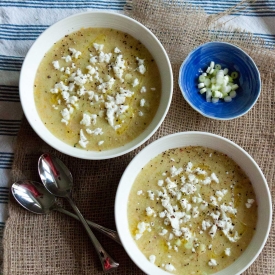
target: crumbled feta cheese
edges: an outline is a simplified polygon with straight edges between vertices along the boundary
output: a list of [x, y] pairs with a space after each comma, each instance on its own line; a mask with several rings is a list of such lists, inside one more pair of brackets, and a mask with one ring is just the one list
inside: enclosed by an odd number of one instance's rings
[[125, 68], [125, 61], [123, 60], [123, 56], [120, 54], [119, 54], [116, 59], [114, 63], [113, 62], [112, 66], [115, 76], [119, 79], [120, 79], [121, 82], [124, 82], [123, 78], [122, 80], [123, 71]]
[[61, 112], [60, 112], [62, 116], [62, 118], [61, 122], [65, 123], [67, 126], [69, 119], [70, 121], [70, 113], [68, 108], [63, 108], [65, 109], [61, 110]]
[[217, 195], [218, 201], [221, 201], [225, 194], [226, 195], [228, 191], [229, 190], [223, 189], [221, 190], [217, 190], [215, 193], [216, 197]]
[[145, 99], [141, 99], [140, 102], [140, 106], [143, 107], [144, 107], [145, 103]]
[[211, 177], [211, 178], [214, 182], [219, 183], [219, 179], [217, 177], [215, 173], [212, 173], [210, 177]]
[[71, 71], [70, 73], [70, 68], [68, 67], [66, 67], [65, 74], [70, 75]]
[[135, 78], [132, 84], [133, 87], [135, 87], [139, 84], [139, 80], [136, 78]]
[[104, 47], [104, 44], [93, 43], [94, 48], [98, 51], [102, 51]]
[[172, 177], [174, 177], [180, 174], [181, 172], [182, 174], [183, 168], [181, 167], [177, 169], [174, 165], [173, 165], [170, 169], [171, 178]]
[[210, 221], [204, 220], [202, 222], [202, 230], [204, 230], [204, 231], [208, 229], [212, 224]]
[[215, 235], [217, 231], [217, 226], [214, 224], [211, 228], [209, 232], [210, 236], [213, 238]]
[[143, 116], [144, 115], [142, 111], [139, 111], [138, 114], [139, 116]]
[[90, 56], [89, 62], [93, 64], [97, 63], [98, 61], [98, 57], [97, 56], [93, 56], [91, 53]]
[[79, 143], [81, 147], [86, 148], [86, 147], [89, 142], [85, 136], [82, 129], [80, 131], [80, 139], [78, 143]]
[[98, 144], [100, 146], [105, 142], [103, 141], [99, 141]]
[[228, 206], [224, 204], [222, 204], [221, 206], [220, 204], [220, 209], [225, 212], [226, 212], [236, 215], [237, 213], [237, 209], [231, 206]]
[[216, 266], [217, 264], [216, 260], [214, 259], [210, 259], [210, 261], [208, 263], [209, 266]]
[[71, 104], [75, 106], [78, 106], [78, 103], [77, 103], [79, 99], [77, 96], [71, 96], [67, 99], [66, 103]]
[[218, 221], [218, 220], [220, 216], [220, 212], [218, 211], [215, 212], [217, 213], [211, 212], [210, 215], [213, 219], [214, 221]]
[[147, 192], [150, 199], [150, 200], [154, 200], [154, 192], [153, 192], [150, 190], [147, 191]]
[[166, 212], [164, 211], [162, 212], [160, 212], [159, 215], [160, 218], [164, 218], [166, 216]]
[[139, 222], [137, 226], [138, 233], [135, 235], [135, 239], [137, 240], [140, 239], [145, 231], [145, 230], [149, 230], [150, 228], [150, 224], [148, 223], [143, 222]]
[[146, 210], [147, 217], [148, 216], [152, 216], [155, 212], [151, 207], [147, 207]]
[[164, 183], [164, 181], [162, 180], [158, 180], [158, 186], [162, 186]]
[[146, 71], [146, 67], [142, 64], [143, 65], [139, 65], [137, 71], [142, 74], [144, 74]]
[[89, 65], [85, 68], [87, 69], [89, 74], [92, 75], [94, 75], [96, 72], [96, 70], [93, 66]]
[[115, 125], [114, 128], [115, 131], [120, 128], [121, 128], [121, 125]]
[[149, 256], [149, 260], [153, 265], [155, 263], [156, 257], [155, 255], [151, 255]]
[[165, 180], [165, 181], [167, 184], [166, 188], [169, 189], [176, 188], [177, 186], [177, 184], [175, 182], [171, 181], [169, 177], [168, 176]]
[[60, 68], [59, 61], [53, 61], [52, 63], [55, 69], [58, 70]]
[[115, 46], [114, 53], [120, 53], [121, 52], [120, 49], [119, 49], [116, 47]]
[[210, 196], [210, 201], [213, 206], [217, 206], [218, 205], [216, 197], [212, 196]]
[[230, 256], [231, 254], [231, 249], [230, 248], [226, 248], [225, 251], [224, 251], [226, 256]]
[[166, 270], [170, 272], [171, 272], [175, 270], [176, 270], [174, 266], [170, 263], [169, 263], [165, 265], [165, 270]]
[[87, 128], [86, 131], [88, 134], [101, 135], [103, 134], [102, 128], [96, 128], [95, 130], [91, 130]]
[[190, 162], [188, 162], [186, 167], [186, 171], [187, 173], [191, 173], [192, 172], [193, 164]]
[[201, 203], [202, 202], [202, 198], [200, 197], [193, 196], [192, 198], [192, 202], [195, 203]]
[[90, 126], [91, 124], [91, 116], [89, 114], [85, 113], [83, 113], [83, 117], [81, 121], [80, 120], [80, 124], [87, 126]]
[[141, 195], [143, 192], [144, 191], [141, 190], [137, 191], [137, 195]]
[[82, 86], [82, 88], [81, 86], [79, 90], [78, 88], [77, 94], [80, 96], [82, 96], [86, 94], [86, 90], [84, 86]]
[[140, 93], [145, 93], [147, 91], [145, 86], [142, 86], [141, 91], [140, 89]]
[[138, 61], [138, 66], [137, 71], [141, 73], [142, 74], [144, 74], [146, 71], [146, 69], [144, 65], [144, 59], [139, 59], [141, 58], [136, 57], [137, 63]]
[[184, 193], [188, 195], [193, 194], [197, 191], [197, 187], [193, 184], [189, 183], [187, 183], [180, 189], [182, 193]]
[[162, 232], [159, 233], [160, 236], [163, 236], [167, 234], [168, 230], [166, 229], [162, 229]]
[[209, 177], [204, 178], [206, 179], [201, 180], [201, 182], [203, 185], [207, 185], [211, 183], [211, 178]]
[[67, 89], [71, 92], [74, 92], [72, 91], [76, 88], [75, 87], [74, 83], [69, 83], [69, 88]]
[[56, 83], [53, 89], [50, 89], [50, 92], [53, 93], [58, 93], [60, 91], [68, 91], [69, 89], [69, 87], [64, 84], [63, 81], [59, 81], [61, 82]]
[[77, 69], [76, 77], [75, 75], [74, 78], [74, 83], [79, 86], [83, 86], [88, 81], [89, 75], [87, 74], [83, 74], [81, 70], [79, 69]]
[[65, 56], [64, 56], [61, 58], [65, 60], [65, 62], [71, 62], [72, 60], [71, 56], [69, 55]]
[[69, 50], [72, 54], [72, 57], [76, 59], [82, 54], [81, 52], [76, 50], [77, 49], [71, 48], [69, 48]]
[[112, 56], [112, 53], [106, 53], [106, 54], [101, 51], [99, 54], [98, 58], [98, 62], [102, 62], [109, 63]]
[[103, 83], [97, 86], [97, 89], [103, 91], [101, 92], [106, 93], [107, 90], [112, 88], [113, 84], [115, 83], [115, 79], [114, 78], [110, 78], [107, 82], [103, 82]]
[[250, 208], [254, 202], [254, 199], [248, 199], [246, 204], [245, 204], [247, 208]]
[[138, 63], [138, 65], [140, 65], [144, 64], [144, 59], [140, 59], [139, 57], [136, 57], [136, 59]]
[[185, 240], [189, 240], [192, 236], [192, 234], [190, 230], [188, 230], [190, 229], [186, 227], [182, 227], [181, 230], [183, 234]]
[[204, 170], [203, 170], [199, 167], [198, 166], [195, 170], [196, 173], [200, 175], [205, 175], [208, 173]]

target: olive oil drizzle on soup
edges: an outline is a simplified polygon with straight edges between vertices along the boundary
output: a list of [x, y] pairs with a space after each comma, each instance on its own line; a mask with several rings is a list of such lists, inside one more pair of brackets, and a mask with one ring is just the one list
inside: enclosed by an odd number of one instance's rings
[[123, 146], [141, 134], [151, 122], [158, 108], [161, 94], [161, 83], [159, 71], [155, 61], [152, 56], [142, 43], [128, 34], [113, 29], [103, 28], [87, 28], [67, 35], [55, 44], [45, 55], [38, 69], [34, 85], [34, 99], [40, 117], [47, 128], [58, 138], [66, 143], [79, 148], [101, 151]]
[[161, 268], [174, 274], [199, 274], [203, 275], [215, 273], [229, 265], [237, 259], [247, 247], [253, 236], [257, 221], [257, 203], [251, 182], [238, 165], [226, 155], [211, 149], [199, 146], [192, 146], [168, 150], [154, 158], [142, 168], [134, 183], [129, 196], [128, 207], [128, 217], [130, 231], [139, 248], [152, 263]]

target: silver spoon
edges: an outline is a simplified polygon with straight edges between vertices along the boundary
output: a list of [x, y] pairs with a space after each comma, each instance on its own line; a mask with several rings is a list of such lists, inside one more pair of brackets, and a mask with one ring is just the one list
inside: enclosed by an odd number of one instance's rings
[[88, 225], [86, 221], [74, 202], [71, 196], [71, 191], [73, 184], [73, 179], [71, 174], [69, 170], [61, 160], [49, 154], [44, 154], [39, 157], [38, 163], [38, 171], [43, 184], [48, 191], [55, 196], [60, 197], [66, 198], [79, 218], [83, 225], [99, 256], [102, 265], [103, 271], [107, 272], [111, 271], [120, 265], [112, 259], [99, 242]]
[[[56, 197], [47, 191], [41, 183], [33, 181], [27, 180], [22, 180], [16, 182], [12, 184], [11, 189], [13, 195], [17, 202], [26, 209], [33, 213], [40, 214], [48, 214], [50, 211], [55, 210], [65, 214], [78, 220], [79, 220], [78, 216], [64, 209], [56, 203]], [[116, 231], [106, 228], [91, 221], [86, 220], [89, 225], [121, 245], [119, 237]]]

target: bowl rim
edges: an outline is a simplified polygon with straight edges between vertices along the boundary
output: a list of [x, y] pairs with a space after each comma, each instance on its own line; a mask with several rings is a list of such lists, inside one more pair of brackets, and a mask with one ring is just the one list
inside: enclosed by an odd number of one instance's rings
[[[255, 253], [252, 248], [252, 255], [244, 266], [239, 267], [238, 259], [244, 255], [247, 249], [257, 242], [256, 237], [253, 237], [247, 248], [239, 258], [234, 262], [235, 264], [233, 268], [240, 270], [234, 275], [239, 275], [252, 265], [263, 249], [269, 236], [272, 223], [272, 200], [271, 195], [265, 176], [256, 162], [243, 148], [231, 140], [221, 136], [207, 132], [197, 131], [188, 131], [186, 132], [180, 132], [164, 136], [154, 141], [144, 148], [133, 158], [124, 171], [120, 180], [117, 190], [115, 200], [115, 221], [117, 230], [123, 246], [128, 255], [137, 266], [147, 274], [152, 275], [156, 274], [157, 271], [159, 275], [166, 275], [171, 274], [151, 264], [149, 266], [149, 261], [138, 248], [129, 230], [128, 225], [127, 208], [124, 204], [126, 199], [128, 204], [128, 197], [133, 183], [132, 178], [137, 176], [140, 170], [140, 167], [144, 167], [150, 160], [162, 152], [169, 149], [174, 148], [187, 146], [189, 145], [173, 145], [170, 140], [174, 141], [176, 138], [178, 143], [183, 143], [178, 139], [184, 139], [184, 137], [194, 138], [195, 136], [199, 136], [202, 141], [204, 137], [215, 138], [212, 149], [222, 152], [224, 151], [214, 148], [219, 146], [216, 143], [227, 143], [229, 146], [228, 150], [237, 150], [252, 166], [256, 168], [256, 172], [262, 181], [261, 188], [266, 195], [265, 202], [262, 199], [262, 204], [268, 204], [268, 213], [266, 219], [269, 222], [266, 222], [264, 231], [261, 231], [261, 242], [257, 247], [258, 249]], [[231, 265], [212, 275], [227, 275], [224, 270], [233, 266]], [[140, 164], [140, 158], [146, 157], [146, 163]], [[196, 146], [196, 141], [187, 141], [192, 146]], [[153, 155], [148, 158], [148, 154], [155, 149], [158, 153], [154, 152]], [[258, 215], [257, 228], [260, 228], [259, 221], [259, 207], [258, 209]], [[151, 272], [153, 268], [153, 273], [148, 273], [147, 267]], [[137, 257], [142, 257], [144, 260], [138, 260]], [[229, 155], [232, 159], [238, 163], [233, 157]], [[253, 186], [254, 190], [256, 185], [254, 182]], [[211, 148], [211, 146], [201, 145], [207, 147]], [[124, 226], [126, 222], [127, 230]], [[258, 196], [255, 190], [256, 198]], [[245, 168], [240, 165], [242, 169]]]
[[[158, 129], [163, 122], [169, 110], [171, 104], [173, 92], [173, 75], [171, 63], [168, 55], [165, 49], [155, 34], [144, 25], [131, 17], [112, 11], [84, 11], [86, 12], [81, 12], [65, 17], [51, 25], [41, 33], [29, 49], [25, 57], [20, 71], [19, 82], [19, 90], [20, 102], [26, 119], [38, 136], [53, 148], [67, 155], [78, 158], [83, 159], [93, 160], [110, 159], [129, 153], [146, 142]], [[163, 82], [162, 85], [162, 93], [166, 92], [168, 101], [165, 101], [165, 108], [161, 108], [161, 114], [159, 114], [159, 120], [155, 122], [154, 126], [147, 134], [143, 138], [139, 137], [150, 128], [150, 125], [137, 137], [123, 146], [108, 150], [98, 151], [88, 151], [83, 148], [74, 148], [57, 138], [46, 128], [51, 138], [51, 143], [47, 140], [42, 131], [39, 131], [36, 126], [36, 120], [32, 117], [32, 113], [28, 109], [28, 102], [24, 95], [24, 78], [28, 69], [28, 65], [32, 57], [34, 49], [36, 50], [37, 46], [44, 37], [53, 32], [53, 30], [63, 24], [67, 21], [84, 16], [89, 16], [94, 15], [105, 17], [106, 16], [112, 16], [130, 22], [149, 35], [156, 44], [163, 55], [162, 58], [167, 70], [166, 74], [168, 81], [168, 85], [164, 92]], [[72, 32], [82, 29], [80, 27], [71, 31]], [[140, 139], [139, 142], [135, 142], [136, 139]], [[159, 107], [156, 114], [158, 113], [160, 108]], [[95, 26], [99, 28], [101, 26]], [[161, 68], [159, 68], [160, 72]]]
[[[188, 54], [182, 63], [179, 70], [178, 83], [179, 87], [184, 98], [189, 105], [195, 110], [203, 116], [211, 119], [220, 120], [230, 120], [238, 118], [248, 113], [256, 103], [261, 93], [261, 79], [259, 70], [256, 64], [252, 58], [243, 50], [239, 47], [231, 43], [226, 42], [214, 41], [210, 41], [212, 42], [207, 42], [202, 44], [195, 48], [190, 52]], [[206, 114], [203, 112], [191, 102], [190, 102], [186, 96], [181, 84], [182, 69], [186, 64], [187, 61], [196, 50], [198, 50], [206, 45], [210, 45], [208, 44], [221, 44], [228, 45], [242, 52], [251, 62], [253, 66], [257, 73], [257, 80], [259, 84], [259, 91], [256, 98], [253, 101], [251, 105], [247, 110], [243, 112], [238, 115], [226, 118], [217, 117]]]

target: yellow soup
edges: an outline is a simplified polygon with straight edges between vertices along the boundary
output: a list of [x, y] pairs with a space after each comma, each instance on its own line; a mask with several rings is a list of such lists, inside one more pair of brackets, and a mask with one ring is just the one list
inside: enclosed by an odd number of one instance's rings
[[152, 263], [165, 270], [175, 274], [198, 274], [203, 275], [215, 273], [233, 263], [244, 251], [253, 237], [257, 220], [257, 205], [252, 185], [247, 176], [233, 160], [224, 154], [208, 148], [192, 146], [168, 150], [154, 158], [142, 168], [134, 183], [129, 196], [128, 209], [129, 228], [139, 248]]
[[45, 55], [37, 71], [34, 87], [34, 95], [36, 107], [41, 118], [46, 127], [59, 139], [70, 145], [88, 150], [106, 150], [122, 146], [139, 136], [151, 122], [158, 108], [161, 94], [161, 83], [159, 71], [155, 61], [143, 44], [128, 34], [113, 29], [97, 28], [86, 28], [68, 35], [56, 43]]

